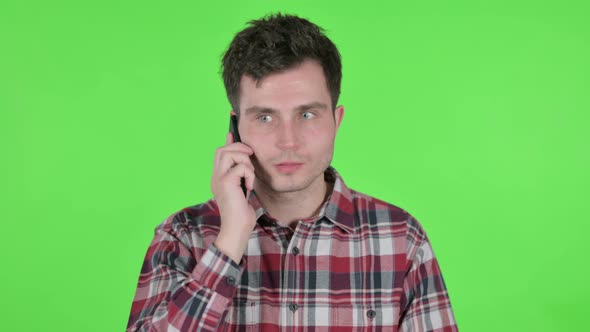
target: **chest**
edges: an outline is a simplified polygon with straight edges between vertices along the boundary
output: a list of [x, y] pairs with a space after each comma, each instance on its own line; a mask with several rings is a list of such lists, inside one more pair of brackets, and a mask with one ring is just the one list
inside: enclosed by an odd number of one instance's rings
[[259, 329], [263, 325], [265, 331], [282, 331], [294, 326], [313, 328], [318, 331], [338, 329], [344, 331], [395, 330], [399, 319], [403, 282], [407, 267], [404, 239], [382, 229], [351, 234], [335, 227], [325, 226], [318, 229], [299, 226], [294, 231], [282, 230], [255, 234], [251, 238], [244, 257], [247, 263], [237, 294], [234, 298], [226, 319], [228, 326]]
[[313, 227], [301, 223], [293, 230], [285, 228], [257, 231], [250, 239], [244, 256], [247, 264], [238, 292], [238, 302], [263, 300], [272, 303], [278, 303], [288, 298], [300, 297], [301, 301], [320, 302], [335, 304], [360, 304], [372, 301], [393, 301], [400, 296], [404, 278], [408, 268], [405, 239], [385, 227], [370, 229], [363, 229], [353, 233], [347, 232], [332, 224]]

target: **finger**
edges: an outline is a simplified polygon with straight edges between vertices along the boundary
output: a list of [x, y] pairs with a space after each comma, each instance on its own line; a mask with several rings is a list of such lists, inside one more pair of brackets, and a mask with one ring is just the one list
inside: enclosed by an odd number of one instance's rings
[[225, 159], [221, 159], [220, 165], [219, 166], [219, 170], [221, 174], [225, 174], [231, 170], [239, 165], [243, 165], [247, 167], [254, 172], [254, 165], [252, 165], [252, 162], [248, 156], [243, 155], [236, 155], [234, 154]]
[[252, 154], [254, 153], [253, 149], [249, 146], [245, 144], [240, 142], [235, 142], [237, 143], [232, 143], [229, 145], [224, 146], [218, 149], [221, 151], [238, 151], [243, 152], [248, 154]]
[[250, 155], [254, 154], [254, 150], [247, 145], [242, 143], [232, 143], [232, 144], [220, 147], [217, 148], [215, 154], [216, 152], [216, 158], [218, 159], [220, 154], [222, 154], [226, 152], [233, 152], [244, 153]]
[[248, 199], [250, 195], [250, 194], [253, 190], [255, 177], [255, 173], [253, 169], [244, 176], [245, 178], [245, 185], [247, 190], [246, 195], [246, 199]]
[[226, 173], [229, 169], [234, 167], [238, 164], [243, 164], [247, 165], [250, 169], [254, 169], [252, 162], [247, 154], [239, 152], [225, 152], [221, 154], [217, 168], [222, 174]]
[[222, 155], [227, 152], [244, 153], [248, 155], [250, 155], [254, 154], [254, 151], [248, 145], [241, 143], [232, 143], [229, 145], [217, 148], [215, 153], [214, 160], [214, 167], [218, 167], [216, 166], [219, 165], [219, 161]]
[[242, 154], [243, 155], [233, 155], [228, 157], [221, 160], [220, 163], [214, 171], [214, 177], [218, 177], [217, 178], [225, 176], [235, 168], [242, 165], [247, 168], [254, 172], [254, 167], [248, 157]]
[[226, 136], [226, 140], [225, 144], [226, 146], [234, 142], [233, 135], [231, 132], [228, 132]]
[[246, 178], [245, 180], [245, 184], [248, 191], [249, 192], [253, 190], [254, 188], [255, 172], [254, 168], [252, 171], [254, 175], [254, 176], [250, 178]]
[[228, 171], [227, 176], [232, 179], [230, 180], [234, 185], [241, 186], [241, 179], [244, 178], [246, 183], [252, 183], [255, 176], [254, 170], [248, 167], [244, 164], [239, 164]]

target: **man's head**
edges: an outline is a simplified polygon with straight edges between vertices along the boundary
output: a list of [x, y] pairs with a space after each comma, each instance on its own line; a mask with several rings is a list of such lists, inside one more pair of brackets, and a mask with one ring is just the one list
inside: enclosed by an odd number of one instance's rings
[[341, 79], [342, 75], [340, 54], [331, 40], [324, 35], [323, 29], [305, 19], [296, 16], [277, 14], [268, 16], [258, 20], [251, 20], [247, 28], [239, 32], [234, 38], [224, 56], [222, 62], [224, 83], [229, 101], [235, 113], [239, 115], [240, 82], [243, 75], [251, 76], [257, 82], [269, 74], [283, 71], [294, 67], [307, 59], [313, 59], [318, 61], [322, 67], [330, 94], [332, 111], [336, 106], [340, 92]]
[[336, 106], [340, 89], [341, 72], [340, 57], [333, 43], [323, 35], [318, 27], [306, 20], [297, 17], [277, 15], [251, 22], [251, 26], [237, 34], [224, 58], [224, 80], [234, 112], [239, 114], [238, 128], [243, 142], [255, 151], [251, 158], [255, 168], [255, 190], [273, 195], [298, 192], [311, 193], [321, 192], [324, 187], [323, 173], [330, 165], [333, 155], [335, 136], [345, 111], [342, 106]]

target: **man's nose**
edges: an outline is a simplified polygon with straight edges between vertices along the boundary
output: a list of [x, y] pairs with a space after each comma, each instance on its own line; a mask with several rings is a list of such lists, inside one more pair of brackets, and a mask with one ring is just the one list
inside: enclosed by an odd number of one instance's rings
[[278, 137], [277, 144], [281, 149], [292, 149], [297, 147], [299, 143], [298, 142], [298, 131], [295, 123], [291, 121], [284, 121], [278, 128], [278, 134], [277, 132]]

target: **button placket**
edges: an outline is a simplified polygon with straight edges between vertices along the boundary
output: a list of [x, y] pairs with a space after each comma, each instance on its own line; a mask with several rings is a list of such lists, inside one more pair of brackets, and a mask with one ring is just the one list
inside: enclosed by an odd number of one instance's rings
[[[284, 253], [285, 260], [284, 271], [289, 271], [296, 266], [298, 266], [302, 263], [298, 257], [301, 253], [301, 249], [298, 245], [301, 239], [301, 227], [306, 227], [300, 220], [292, 233], [289, 243]], [[296, 299], [294, 297], [297, 292], [293, 291], [295, 286], [296, 288], [297, 276], [291, 273], [285, 273], [284, 285], [291, 291], [285, 293], [286, 297], [283, 300], [288, 303], [287, 308], [288, 309], [287, 313], [291, 312], [290, 319], [297, 323], [301, 318], [298, 312], [300, 305], [292, 301]]]
[[236, 283], [236, 278], [232, 276], [230, 276], [226, 278], [226, 283], [231, 286], [234, 286]]
[[293, 312], [297, 311], [299, 306], [295, 303], [291, 303], [290, 305], [289, 303], [289, 309]]

